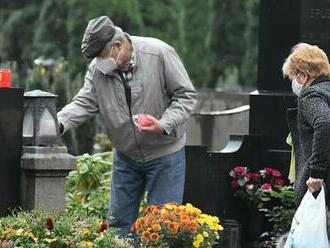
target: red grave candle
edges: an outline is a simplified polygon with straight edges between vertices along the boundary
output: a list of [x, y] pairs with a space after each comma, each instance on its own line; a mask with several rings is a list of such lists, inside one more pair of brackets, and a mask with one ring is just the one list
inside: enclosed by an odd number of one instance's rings
[[0, 87], [7, 88], [11, 86], [11, 73], [10, 69], [0, 69]]

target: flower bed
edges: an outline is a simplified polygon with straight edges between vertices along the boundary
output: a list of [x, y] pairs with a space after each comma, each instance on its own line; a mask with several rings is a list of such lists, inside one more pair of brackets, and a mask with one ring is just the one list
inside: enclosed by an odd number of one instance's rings
[[208, 248], [216, 244], [219, 237], [219, 231], [223, 231], [223, 227], [219, 224], [219, 219], [216, 217], [204, 214], [198, 209], [189, 204], [183, 205], [178, 205], [174, 203], [168, 203], [161, 206], [149, 206], [145, 209], [143, 217], [138, 218], [132, 227], [132, 231], [137, 232], [140, 236], [140, 244], [142, 248], [157, 247], [167, 248], [194, 247]]
[[48, 215], [39, 211], [35, 211], [31, 212], [17, 212], [10, 216], [0, 219], [0, 248], [69, 248], [113, 247], [120, 248], [126, 248], [131, 247], [130, 240], [119, 240], [115, 234], [115, 229], [109, 227], [107, 223], [102, 222], [100, 218], [88, 216], [78, 212], [64, 215]]

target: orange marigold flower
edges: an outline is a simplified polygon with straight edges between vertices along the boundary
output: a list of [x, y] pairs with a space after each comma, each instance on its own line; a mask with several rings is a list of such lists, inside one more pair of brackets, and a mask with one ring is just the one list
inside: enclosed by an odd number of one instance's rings
[[152, 225], [152, 229], [156, 232], [160, 231], [161, 229], [161, 228], [160, 224], [157, 223]]
[[182, 216], [181, 218], [181, 222], [185, 223], [189, 223], [191, 221], [189, 216], [185, 215], [187, 216]]
[[144, 223], [148, 225], [152, 225], [153, 223], [153, 221], [151, 217], [145, 217], [144, 222]]
[[155, 216], [160, 214], [160, 213], [159, 209], [153, 209], [152, 214], [152, 215], [156, 215]]
[[144, 231], [141, 236], [142, 241], [143, 240], [146, 240], [150, 238], [150, 232], [146, 231]]
[[150, 239], [153, 241], [155, 241], [159, 240], [160, 236], [158, 233], [151, 233], [150, 235]]
[[150, 205], [146, 207], [144, 211], [145, 216], [146, 215], [150, 213], [153, 213], [151, 212], [155, 209], [159, 209], [160, 207], [156, 205]]
[[171, 222], [172, 221], [166, 218], [161, 218], [160, 222], [167, 224]]
[[145, 225], [145, 221], [146, 222], [142, 217], [140, 220], [139, 218], [139, 225], [141, 226]]
[[172, 232], [177, 232], [179, 227], [179, 225], [178, 224], [174, 222], [171, 222], [167, 224], [168, 229]]
[[181, 208], [176, 208], [175, 211], [176, 214], [180, 214], [182, 210], [179, 209]]

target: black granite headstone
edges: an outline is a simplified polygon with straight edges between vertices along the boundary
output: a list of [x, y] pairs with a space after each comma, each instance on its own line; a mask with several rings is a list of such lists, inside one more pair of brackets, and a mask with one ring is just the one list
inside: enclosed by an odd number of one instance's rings
[[325, 50], [329, 58], [330, 55], [330, 31], [329, 27], [330, 21], [330, 0], [313, 0], [315, 1], [307, 0], [301, 0], [301, 11], [300, 20], [301, 24], [300, 29], [300, 41], [306, 42], [308, 43], [317, 45], [321, 48]]
[[8, 215], [9, 211], [8, 209], [18, 207], [19, 201], [20, 163], [20, 159], [22, 152], [22, 123], [23, 101], [23, 89], [5, 88], [0, 88], [0, 193], [1, 197], [0, 202], [0, 216]]
[[299, 40], [299, 13], [300, 5], [299, 0], [260, 0], [259, 27], [259, 39], [258, 74], [258, 80], [257, 87], [260, 92], [275, 91], [290, 91], [290, 86], [287, 80], [284, 80], [281, 73], [281, 68], [285, 58], [288, 54], [293, 45], [295, 45]]

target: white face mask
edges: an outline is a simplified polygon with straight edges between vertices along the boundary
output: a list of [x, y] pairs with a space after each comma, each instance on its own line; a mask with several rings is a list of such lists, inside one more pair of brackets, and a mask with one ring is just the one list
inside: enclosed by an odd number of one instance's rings
[[302, 89], [303, 85], [298, 83], [297, 78], [300, 74], [300, 72], [292, 81], [292, 90], [295, 95], [300, 96]]
[[114, 58], [109, 57], [111, 58], [103, 59], [97, 58], [97, 66], [100, 71], [104, 74], [112, 74], [117, 68], [118, 70], [118, 66]]
[[111, 50], [109, 58], [104, 59], [97, 57], [97, 61], [96, 64], [98, 68], [102, 73], [107, 74], [111, 74], [116, 70], [119, 68], [118, 63], [117, 62], [121, 53], [121, 50], [118, 54], [116, 60], [115, 59], [111, 57], [113, 47]]

